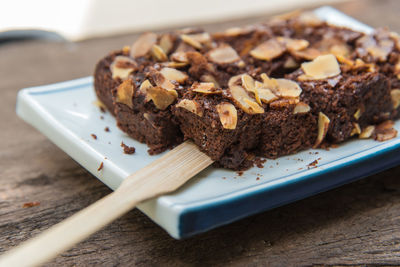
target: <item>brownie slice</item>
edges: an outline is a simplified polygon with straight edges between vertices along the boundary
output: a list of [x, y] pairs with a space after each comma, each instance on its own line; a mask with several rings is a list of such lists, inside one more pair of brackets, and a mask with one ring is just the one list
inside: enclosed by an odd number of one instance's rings
[[[379, 131], [384, 140], [398, 134], [384, 121], [399, 117], [400, 95], [398, 38], [392, 34], [376, 33], [370, 36], [341, 27], [330, 26], [307, 13], [302, 13], [273, 19], [266, 23], [231, 29], [211, 35], [199, 29], [186, 29], [160, 35], [145, 32], [131, 47], [110, 54], [97, 64], [95, 74], [95, 87], [98, 97], [116, 117], [118, 126], [130, 136], [149, 145], [149, 153], [156, 154], [187, 139], [191, 139], [220, 166], [238, 170], [248, 168], [255, 156], [274, 158], [326, 143], [340, 143], [354, 136], [362, 138], [375, 137]], [[381, 123], [381, 127], [372, 126]]]

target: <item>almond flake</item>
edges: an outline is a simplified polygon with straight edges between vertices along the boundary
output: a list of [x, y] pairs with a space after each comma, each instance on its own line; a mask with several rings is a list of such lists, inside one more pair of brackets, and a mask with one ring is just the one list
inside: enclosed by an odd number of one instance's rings
[[243, 75], [245, 74], [240, 74], [238, 75], [233, 76], [229, 79], [228, 83], [228, 87], [235, 85], [238, 85], [241, 80], [242, 75]]
[[187, 56], [186, 52], [173, 52], [175, 53], [171, 54], [171, 59], [178, 62], [187, 63], [189, 62]]
[[318, 122], [318, 133], [316, 141], [313, 147], [313, 148], [317, 148], [322, 142], [327, 134], [330, 122], [330, 120], [324, 113], [320, 112], [319, 111]]
[[157, 36], [156, 34], [151, 32], [146, 32], [148, 33], [143, 33], [136, 41], [132, 46], [130, 50], [130, 56], [134, 58], [144, 56], [148, 53], [157, 40]]
[[171, 91], [172, 90], [167, 90], [161, 87], [157, 86], [155, 87], [151, 87], [147, 89], [146, 101], [148, 101], [152, 100], [154, 104], [158, 109], [163, 110], [164, 110], [170, 105], [174, 102], [177, 97], [177, 94], [175, 90]]
[[144, 93], [145, 94], [146, 94], [148, 89], [152, 87], [153, 87], [149, 80], [146, 80], [142, 82], [139, 88], [140, 92]]
[[362, 111], [359, 107], [354, 114], [353, 116], [356, 120], [360, 120], [358, 119], [360, 118], [362, 114]]
[[223, 128], [232, 130], [236, 128], [237, 122], [237, 111], [235, 107], [235, 106], [230, 103], [226, 102], [224, 102], [219, 104], [215, 107], [219, 115], [220, 121], [223, 127]]
[[298, 102], [300, 103], [297, 103], [293, 111], [293, 114], [304, 113], [308, 113], [310, 110], [311, 109], [309, 105], [303, 102]]
[[175, 69], [166, 67], [160, 70], [160, 73], [169, 80], [172, 81], [176, 81], [179, 83], [183, 83], [188, 79], [188, 75], [185, 74], [185, 73]]
[[299, 85], [295, 82], [287, 79], [276, 79], [277, 83], [278, 83], [278, 87], [276, 91], [274, 91], [274, 93], [281, 97], [295, 98], [300, 96], [302, 90]]
[[176, 62], [173, 61], [169, 62], [165, 62], [160, 64], [165, 67], [176, 68], [180, 68], [184, 67], [188, 65], [188, 63], [180, 62]]
[[325, 55], [319, 56], [312, 61], [310, 62], [303, 63], [302, 62], [301, 67], [307, 77], [310, 77], [310, 79], [324, 79], [336, 76], [340, 74], [341, 72], [339, 64], [335, 56], [331, 54], [327, 54], [329, 55]]
[[248, 92], [251, 92], [255, 93], [255, 82], [253, 78], [249, 75], [247, 74], [243, 74], [241, 77], [242, 85]]
[[137, 66], [136, 62], [130, 58], [125, 56], [116, 56], [114, 60], [111, 64], [110, 66], [110, 70], [112, 74], [112, 79], [120, 78], [121, 80], [125, 80], [129, 77], [130, 73], [136, 70]]
[[357, 123], [353, 123], [353, 128], [350, 134], [350, 136], [353, 136], [357, 134], [358, 136], [361, 132], [361, 129], [359, 124]]
[[171, 50], [172, 49], [174, 44], [173, 41], [172, 36], [169, 34], [165, 34], [160, 38], [159, 45], [166, 54], [168, 54]]
[[202, 48], [202, 44], [197, 40], [195, 39], [191, 36], [186, 34], [183, 34], [180, 36], [182, 40], [183, 41], [188, 44], [195, 48], [200, 50]]
[[152, 76], [153, 79], [156, 85], [170, 91], [175, 91], [176, 95], [177, 93], [175, 90], [175, 85], [161, 73], [159, 72], [155, 72]]
[[[256, 87], [255, 92], [255, 96], [256, 100], [259, 105], [262, 105], [262, 102], [267, 103], [269, 103], [277, 99], [279, 98], [270, 90], [270, 89], [257, 86]], [[259, 84], [263, 85], [260, 83], [259, 83]], [[257, 81], [256, 83], [258, 83]]]
[[209, 51], [207, 55], [210, 60], [218, 64], [227, 64], [235, 62], [240, 60], [240, 58], [236, 51], [230, 46], [228, 45], [222, 45], [218, 47]]
[[216, 88], [214, 84], [215, 83], [207, 82], [203, 82], [199, 83], [196, 83], [192, 85], [192, 91], [205, 94], [221, 94], [222, 92], [222, 90]]
[[213, 83], [216, 88], [221, 87], [218, 82], [215, 78], [215, 77], [209, 74], [205, 74], [200, 77], [200, 80], [203, 82], [209, 82]]
[[175, 105], [178, 108], [183, 108], [201, 117], [203, 116], [203, 113], [198, 103], [193, 100], [185, 99], [184, 99], [179, 102], [179, 103]]
[[250, 55], [257, 59], [269, 61], [282, 55], [285, 51], [285, 47], [275, 39], [271, 39], [267, 41], [257, 46], [257, 47], [250, 51]]
[[132, 80], [130, 79], [123, 81], [117, 88], [116, 93], [116, 102], [125, 104], [131, 108], [133, 108], [133, 104], [132, 100], [134, 92], [134, 85]]
[[167, 56], [161, 47], [155, 44], [155, 45], [152, 46], [151, 51], [151, 52], [153, 56], [157, 61], [162, 61], [160, 62], [167, 61], [168, 57]]
[[295, 39], [284, 37], [277, 37], [277, 40], [281, 43], [286, 46], [286, 48], [290, 51], [298, 51], [303, 50], [309, 46], [309, 42], [307, 40], [299, 39]]
[[367, 139], [371, 137], [373, 134], [375, 130], [375, 126], [374, 125], [370, 125], [368, 126], [362, 130], [363, 131], [359, 134], [359, 138], [363, 139]]
[[264, 113], [264, 109], [259, 105], [249, 96], [244, 88], [238, 85], [234, 85], [229, 87], [229, 91], [232, 97], [232, 100], [244, 111], [249, 114], [251, 114]]
[[390, 93], [392, 101], [393, 107], [395, 109], [397, 109], [400, 105], [400, 89], [392, 89]]
[[292, 55], [296, 57], [301, 58], [308, 60], [312, 60], [319, 56], [323, 55], [322, 54], [320, 51], [314, 48], [308, 48], [303, 50], [297, 51], [290, 51]]

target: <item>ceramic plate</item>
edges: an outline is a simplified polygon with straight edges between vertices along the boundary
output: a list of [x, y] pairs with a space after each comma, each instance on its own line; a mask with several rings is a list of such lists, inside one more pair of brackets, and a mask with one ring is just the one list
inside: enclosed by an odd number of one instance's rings
[[[400, 163], [400, 159], [397, 155], [400, 150], [400, 137], [386, 142], [378, 142], [371, 140], [352, 140], [328, 151], [322, 150], [310, 150], [275, 160], [267, 160], [262, 168], [254, 167], [240, 175], [236, 172], [224, 169], [208, 168], [195, 177], [175, 193], [157, 198], [141, 204], [138, 208], [175, 238], [181, 238], [196, 234], [259, 212], [279, 206], [338, 186], [385, 169]], [[36, 128], [104, 183], [115, 190], [126, 176], [142, 168], [160, 156], [148, 156], [146, 145], [137, 142], [127, 136], [116, 127], [114, 118], [108, 113], [102, 113], [94, 103], [96, 99], [94, 92], [92, 78], [88, 77], [71, 81], [21, 90], [18, 95], [17, 110], [18, 115]], [[315, 9], [316, 14], [332, 23], [344, 25], [370, 33], [370, 28], [329, 7]], [[136, 148], [136, 154], [126, 156], [120, 146], [121, 141]], [[97, 171], [100, 163], [104, 164], [103, 170]], [[400, 131], [400, 125], [398, 121], [395, 126]], [[95, 134], [97, 139], [92, 139], [91, 134]], [[316, 159], [318, 164], [310, 166]], [[110, 131], [106, 132], [104, 127], [109, 127]]]

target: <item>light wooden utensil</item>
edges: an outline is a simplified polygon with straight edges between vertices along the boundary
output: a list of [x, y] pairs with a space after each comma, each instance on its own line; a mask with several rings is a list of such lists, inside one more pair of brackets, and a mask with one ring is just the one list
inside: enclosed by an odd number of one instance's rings
[[139, 203], [157, 196], [174, 191], [195, 175], [208, 166], [213, 162], [208, 156], [203, 153], [191, 141], [186, 141], [157, 160], [126, 178], [117, 190], [65, 220], [52, 227], [33, 239], [29, 240], [18, 247], [4, 254], [0, 259], [0, 266], [37, 266], [49, 260], [58, 254], [70, 248], [75, 244], [83, 240], [132, 209]]

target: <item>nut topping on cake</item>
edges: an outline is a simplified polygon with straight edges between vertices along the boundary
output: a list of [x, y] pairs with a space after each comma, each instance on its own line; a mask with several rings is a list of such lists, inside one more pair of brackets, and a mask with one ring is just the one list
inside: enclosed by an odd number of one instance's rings
[[202, 82], [200, 83], [194, 83], [192, 86], [192, 91], [205, 94], [221, 94], [222, 92], [223, 91], [215, 87], [214, 83], [210, 82]]
[[288, 98], [295, 98], [299, 97], [302, 91], [302, 90], [299, 85], [295, 82], [287, 79], [276, 79], [277, 83], [278, 83], [278, 87], [274, 92], [276, 95], [281, 97]]
[[163, 110], [164, 110], [170, 105], [174, 102], [177, 97], [177, 92], [174, 90], [168, 90], [163, 88], [159, 86], [158, 86], [147, 88], [146, 101], [148, 101], [152, 100], [154, 104], [158, 109]]
[[178, 108], [183, 108], [201, 117], [203, 116], [203, 113], [201, 109], [199, 104], [196, 101], [187, 99], [184, 99], [179, 102], [179, 103], [175, 105]]
[[319, 56], [310, 62], [302, 63], [301, 67], [305, 74], [303, 78], [313, 80], [324, 79], [336, 76], [341, 73], [340, 67], [335, 56], [331, 54]]
[[324, 113], [320, 112], [319, 111], [318, 122], [318, 133], [316, 141], [313, 147], [313, 148], [317, 148], [322, 142], [327, 134], [330, 122], [330, 120]]
[[303, 50], [309, 46], [309, 42], [307, 40], [299, 39], [293, 39], [285, 37], [277, 37], [278, 42], [279, 42], [286, 46], [286, 48], [290, 51], [298, 51]]
[[216, 81], [215, 77], [209, 74], [205, 74], [201, 76], [200, 79], [203, 82], [213, 83], [216, 88], [221, 87], [217, 80]]
[[185, 73], [175, 69], [166, 67], [160, 70], [160, 73], [169, 80], [172, 81], [176, 81], [179, 83], [183, 83], [188, 79], [188, 75], [185, 74]]
[[202, 47], [201, 41], [200, 43], [199, 41], [195, 39], [193, 35], [182, 34], [180, 37], [181, 37], [182, 41], [183, 41], [188, 44], [195, 48], [200, 50]]
[[128, 57], [124, 56], [116, 56], [113, 62], [111, 63], [110, 68], [112, 74], [112, 78], [114, 79], [119, 78], [123, 80], [125, 80], [129, 77], [130, 73], [137, 69], [137, 65], [135, 61]]
[[173, 41], [172, 36], [169, 34], [165, 34], [161, 36], [159, 43], [159, 45], [166, 54], [168, 54], [171, 50], [172, 49], [174, 44]]
[[285, 47], [279, 42], [275, 39], [271, 39], [267, 41], [262, 43], [252, 50], [250, 51], [250, 55], [257, 59], [269, 61], [282, 55], [285, 51]]
[[248, 92], [251, 92], [255, 93], [255, 82], [253, 78], [249, 75], [247, 74], [243, 74], [241, 77], [242, 85]]
[[134, 58], [144, 56], [148, 53], [157, 40], [157, 36], [156, 34], [151, 32], [146, 32], [148, 33], [143, 33], [136, 41], [132, 46], [130, 50], [130, 56]]
[[298, 102], [300, 103], [297, 103], [293, 111], [293, 115], [294, 114], [308, 113], [310, 110], [310, 106], [307, 104], [303, 102]]
[[240, 60], [240, 58], [236, 51], [230, 46], [225, 44], [223, 44], [216, 48], [209, 51], [207, 55], [210, 60], [215, 63], [220, 64], [227, 64], [235, 62]]
[[390, 93], [392, 101], [393, 107], [395, 109], [397, 109], [400, 105], [400, 89], [392, 89]]
[[187, 56], [187, 53], [185, 52], [173, 52], [175, 53], [171, 54], [171, 59], [175, 61], [185, 63], [189, 63]]
[[152, 56], [158, 61], [165, 62], [163, 61], [167, 61], [168, 57], [167, 56], [161, 47], [155, 44], [154, 44], [151, 49]]
[[270, 103], [270, 102], [275, 100], [279, 98], [270, 90], [271, 89], [266, 88], [264, 84], [260, 82], [256, 81], [255, 84], [255, 92], [254, 90], [256, 100], [259, 105], [262, 105], [262, 102], [266, 103]]
[[396, 131], [393, 127], [394, 125], [394, 122], [390, 120], [387, 120], [376, 126], [374, 134], [375, 134], [375, 139], [379, 141], [386, 141], [393, 138], [397, 136], [397, 129]]
[[359, 138], [363, 139], [367, 139], [371, 137], [373, 134], [375, 130], [375, 126], [374, 125], [370, 125], [368, 126], [362, 130], [363, 131], [359, 134]]
[[132, 97], [133, 99], [134, 89], [134, 85], [132, 80], [130, 79], [123, 81], [117, 88], [116, 93], [116, 102], [125, 104], [131, 108], [133, 108]]
[[353, 123], [353, 127], [354, 127], [351, 132], [350, 135], [351, 136], [353, 136], [357, 134], [358, 136], [361, 132], [361, 128], [359, 124], [357, 123]]
[[247, 94], [246, 90], [242, 87], [238, 85], [233, 85], [229, 87], [229, 91], [231, 95], [233, 101], [245, 112], [249, 114], [253, 114], [264, 113], [264, 109]]
[[224, 102], [219, 104], [215, 107], [219, 115], [220, 121], [223, 127], [223, 128], [232, 130], [236, 128], [237, 122], [237, 111], [235, 107], [235, 106], [230, 103], [226, 102]]
[[175, 91], [175, 92], [177, 96], [177, 94], [175, 90], [175, 85], [160, 72], [156, 72], [152, 73], [152, 77], [156, 85], [170, 91]]
[[144, 93], [145, 94], [146, 94], [148, 89], [154, 86], [149, 82], [151, 81], [147, 80], [144, 80], [146, 81], [143, 81], [139, 88], [140, 92]]

